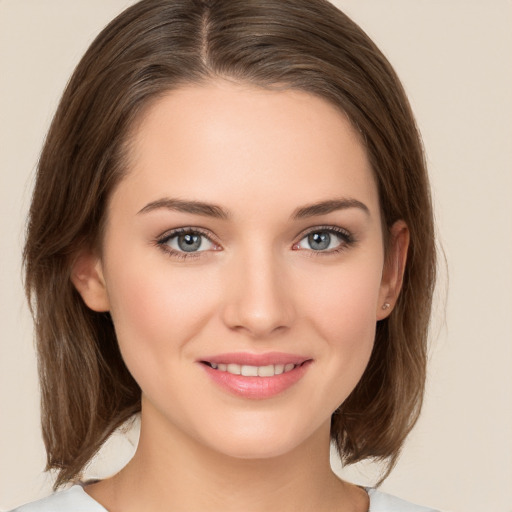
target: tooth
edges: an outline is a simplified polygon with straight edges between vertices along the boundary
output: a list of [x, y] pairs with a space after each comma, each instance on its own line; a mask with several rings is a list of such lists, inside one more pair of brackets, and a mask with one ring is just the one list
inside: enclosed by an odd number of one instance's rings
[[262, 366], [258, 367], [258, 376], [263, 377], [269, 377], [274, 376], [275, 372], [274, 369], [274, 365], [268, 365], [266, 366]]
[[220, 371], [227, 372], [231, 374], [251, 377], [255, 376], [266, 377], [270, 377], [291, 371], [297, 366], [291, 362], [285, 365], [281, 364], [261, 366], [241, 365], [233, 363], [225, 364], [227, 363], [210, 363], [211, 367]]
[[277, 364], [276, 366], [275, 364], [274, 374], [277, 375], [282, 374], [284, 371], [284, 365], [282, 364]]
[[258, 376], [258, 367], [254, 366], [244, 365], [241, 368], [241, 375], [246, 376]]
[[232, 374], [239, 375], [241, 374], [241, 369], [240, 365], [236, 364], [228, 364], [227, 367], [227, 372]]

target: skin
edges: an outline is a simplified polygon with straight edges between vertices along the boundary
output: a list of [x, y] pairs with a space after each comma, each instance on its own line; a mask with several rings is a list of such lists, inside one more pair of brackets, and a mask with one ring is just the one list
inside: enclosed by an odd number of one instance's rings
[[[150, 107], [133, 134], [129, 170], [110, 198], [101, 255], [84, 251], [73, 268], [73, 282], [88, 306], [97, 311], [111, 311], [124, 361], [142, 389], [141, 436], [136, 456], [117, 476], [86, 487], [86, 491], [112, 512], [180, 510], [225, 511], [314, 510], [367, 511], [369, 499], [364, 491], [337, 478], [329, 467], [329, 434], [331, 413], [345, 400], [360, 379], [372, 351], [376, 322], [389, 314], [399, 293], [408, 243], [408, 229], [401, 220], [392, 227], [389, 252], [385, 256], [378, 193], [363, 145], [346, 117], [323, 99], [298, 91], [270, 91], [220, 80], [206, 84], [183, 87], [158, 100]], [[276, 351], [302, 355], [311, 361], [303, 377], [286, 391], [259, 401], [227, 392], [210, 379], [198, 361], [212, 355], [235, 352], [263, 353]], [[200, 250], [184, 259], [171, 252], [180, 249], [176, 238], [167, 239], [175, 228], [195, 228], [207, 235]], [[162, 205], [168, 198], [215, 203], [227, 213], [226, 218], [176, 210]], [[294, 218], [297, 209], [330, 200], [353, 201], [331, 212]], [[326, 250], [314, 250], [307, 236], [311, 231], [325, 234], [326, 229], [343, 230], [342, 235], [331, 233], [331, 245]]]

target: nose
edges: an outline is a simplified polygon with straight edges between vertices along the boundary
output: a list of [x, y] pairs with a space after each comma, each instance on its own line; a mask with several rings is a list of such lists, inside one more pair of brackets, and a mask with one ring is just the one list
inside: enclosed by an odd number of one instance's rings
[[228, 267], [226, 279], [227, 291], [223, 312], [223, 322], [231, 329], [243, 332], [255, 339], [262, 339], [287, 330], [291, 327], [295, 316], [292, 288], [283, 265], [267, 251], [254, 251], [239, 258]]

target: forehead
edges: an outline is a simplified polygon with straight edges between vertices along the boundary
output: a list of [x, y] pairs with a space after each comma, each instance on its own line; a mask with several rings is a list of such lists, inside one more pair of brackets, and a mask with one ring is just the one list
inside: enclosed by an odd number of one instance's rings
[[207, 84], [184, 86], [152, 102], [132, 133], [127, 176], [120, 184], [119, 191], [136, 193], [141, 202], [164, 195], [227, 203], [241, 194], [260, 202], [259, 206], [277, 201], [281, 204], [304, 203], [331, 197], [360, 195], [367, 202], [379, 204], [372, 171], [358, 133], [340, 110], [322, 98], [297, 90], [271, 90], [219, 80]]

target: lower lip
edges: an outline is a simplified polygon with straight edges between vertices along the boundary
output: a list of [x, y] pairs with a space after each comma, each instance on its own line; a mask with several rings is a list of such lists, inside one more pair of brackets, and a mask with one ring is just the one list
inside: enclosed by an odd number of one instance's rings
[[266, 399], [276, 396], [290, 388], [295, 384], [303, 377], [307, 370], [311, 361], [306, 362], [290, 371], [270, 377], [246, 377], [241, 375], [237, 375], [214, 369], [207, 365], [202, 364], [203, 368], [212, 380], [222, 388], [235, 395], [246, 398], [253, 399]]

